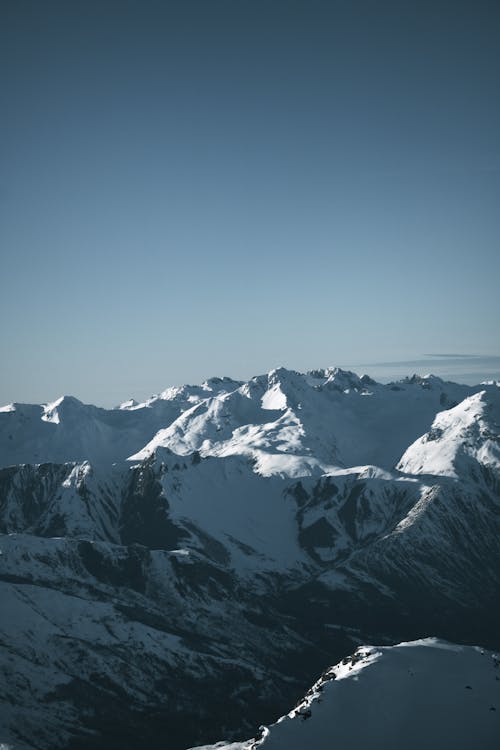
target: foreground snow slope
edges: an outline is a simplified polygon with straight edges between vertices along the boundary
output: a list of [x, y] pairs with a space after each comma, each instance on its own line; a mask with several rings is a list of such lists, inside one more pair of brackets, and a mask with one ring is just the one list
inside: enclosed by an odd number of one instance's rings
[[458, 646], [432, 638], [390, 647], [360, 647], [353, 655], [325, 672], [296, 708], [269, 727], [262, 727], [258, 738], [240, 743], [220, 743], [202, 746], [197, 750], [303, 750], [308, 747], [317, 750], [401, 750], [423, 750], [469, 750], [474, 747], [483, 750], [497, 750], [500, 739], [500, 658], [481, 648]]

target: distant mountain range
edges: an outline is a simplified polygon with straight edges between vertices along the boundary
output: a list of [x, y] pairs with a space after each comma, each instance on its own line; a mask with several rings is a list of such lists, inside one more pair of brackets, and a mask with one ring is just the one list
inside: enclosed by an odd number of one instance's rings
[[[0, 741], [15, 749], [126, 750], [140, 746], [177, 750], [221, 739], [243, 741], [290, 709], [319, 674], [363, 643], [393, 644], [429, 636], [496, 649], [500, 644], [500, 386], [495, 381], [471, 387], [417, 375], [385, 385], [334, 367], [302, 374], [280, 368], [245, 382], [216, 377], [201, 385], [170, 388], [140, 405], [131, 401], [109, 411], [66, 397], [45, 405], [11, 404], [0, 409], [0, 673]], [[471, 649], [448, 650], [433, 643], [416, 647], [414, 658], [438, 672], [440, 660], [458, 654], [477, 659]], [[390, 663], [400, 651], [378, 649], [365, 674], [377, 674], [378, 664]], [[279, 748], [280, 731], [272, 730], [263, 747]]]

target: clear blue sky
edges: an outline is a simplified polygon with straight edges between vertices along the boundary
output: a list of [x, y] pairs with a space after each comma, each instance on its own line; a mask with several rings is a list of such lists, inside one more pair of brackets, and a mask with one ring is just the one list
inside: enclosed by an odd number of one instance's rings
[[0, 12], [0, 288], [0, 401], [44, 401], [68, 392], [86, 401], [110, 405], [132, 395], [140, 398], [174, 383], [197, 382], [216, 373], [245, 377], [281, 364], [295, 369], [415, 359], [427, 352], [500, 355], [500, 3], [483, 1], [231, 0], [51, 1], [3, 0]]

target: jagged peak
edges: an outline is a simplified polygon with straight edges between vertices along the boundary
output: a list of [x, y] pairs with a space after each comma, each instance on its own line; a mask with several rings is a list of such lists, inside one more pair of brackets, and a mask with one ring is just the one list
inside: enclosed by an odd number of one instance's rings
[[442, 378], [431, 373], [423, 375], [418, 375], [416, 372], [412, 375], [406, 377], [397, 382], [407, 385], [420, 385], [421, 387], [428, 388], [435, 386], [441, 387], [444, 386], [445, 382]]
[[354, 372], [337, 367], [333, 367], [324, 371], [325, 375], [324, 374], [325, 379], [322, 388], [333, 389], [341, 391], [352, 390], [361, 390], [364, 386], [362, 379]]
[[49, 402], [43, 405], [47, 410], [58, 408], [62, 406], [84, 406], [83, 402], [73, 396], [69, 395], [64, 395], [52, 402]]
[[227, 387], [231, 387], [235, 389], [243, 385], [244, 381], [236, 380], [228, 376], [213, 376], [203, 382], [201, 387], [206, 390], [213, 390], [219, 388], [220, 386]]
[[44, 421], [51, 422], [56, 424], [60, 424], [60, 415], [79, 411], [82, 407], [86, 408], [83, 402], [72, 396], [64, 395], [52, 402], [43, 405], [43, 413], [41, 419]]
[[185, 384], [180, 386], [171, 386], [162, 391], [160, 394], [155, 394], [149, 399], [148, 403], [158, 400], [178, 400], [188, 398], [194, 390], [199, 390], [201, 386], [197, 386]]
[[287, 382], [293, 382], [298, 379], [303, 380], [304, 376], [303, 374], [295, 370], [286, 368], [284, 366], [280, 366], [270, 370], [267, 374], [267, 378], [270, 383], [274, 383], [278, 382], [282, 383]]

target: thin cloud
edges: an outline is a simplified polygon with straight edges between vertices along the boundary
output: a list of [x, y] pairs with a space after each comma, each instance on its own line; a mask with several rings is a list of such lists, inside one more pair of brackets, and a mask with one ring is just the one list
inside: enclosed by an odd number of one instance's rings
[[470, 354], [448, 353], [426, 353], [422, 355], [424, 357], [435, 358], [458, 359], [456, 360], [468, 359], [495, 360], [500, 359], [500, 356], [492, 355]]

